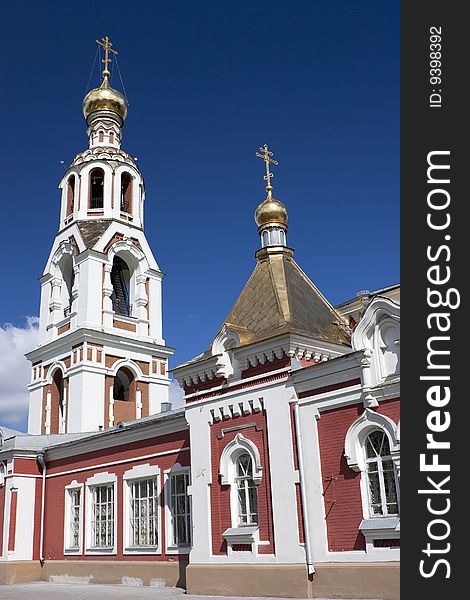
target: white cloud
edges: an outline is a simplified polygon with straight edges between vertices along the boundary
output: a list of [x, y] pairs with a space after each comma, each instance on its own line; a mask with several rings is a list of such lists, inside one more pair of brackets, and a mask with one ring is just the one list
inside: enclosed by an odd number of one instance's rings
[[172, 409], [180, 408], [180, 407], [184, 406], [185, 402], [183, 400], [184, 394], [184, 390], [180, 386], [176, 379], [172, 379], [170, 384], [169, 393], [169, 400], [172, 404]]
[[[27, 317], [25, 327], [18, 327], [8, 323], [0, 328], [0, 424], [12, 428], [26, 431], [28, 410], [29, 394], [27, 388], [31, 378], [30, 364], [23, 354], [34, 349], [38, 342], [38, 319], [34, 317]], [[175, 379], [172, 379], [169, 391], [169, 400], [172, 404], [172, 408], [179, 408], [183, 406], [184, 391]]]
[[26, 430], [27, 426], [28, 401], [29, 397], [27, 386], [30, 380], [30, 364], [23, 355], [36, 347], [38, 339], [38, 319], [34, 317], [27, 317], [26, 327], [17, 327], [8, 323], [0, 328], [0, 423], [15, 429]]

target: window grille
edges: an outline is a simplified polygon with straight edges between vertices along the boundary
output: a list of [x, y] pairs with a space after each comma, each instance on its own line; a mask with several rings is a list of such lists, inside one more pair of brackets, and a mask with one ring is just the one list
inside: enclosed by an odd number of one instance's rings
[[114, 546], [114, 485], [107, 485], [97, 486], [92, 488], [92, 533], [91, 537], [92, 543], [92, 547], [97, 548], [108, 548]]
[[69, 514], [69, 548], [75, 549], [80, 547], [80, 530], [81, 508], [81, 489], [73, 489], [69, 491], [69, 505], [70, 509]]
[[368, 482], [369, 496], [369, 503], [371, 516], [379, 516], [398, 515], [398, 506], [397, 479], [394, 464], [391, 455], [389, 441], [385, 432], [377, 430], [369, 434], [366, 440], [365, 448], [366, 456], [366, 470]]
[[189, 473], [177, 473], [179, 474], [170, 475], [169, 479], [170, 485], [170, 506], [172, 533], [171, 538], [172, 544], [178, 546], [188, 546], [191, 541], [191, 522], [190, 499], [187, 493], [187, 488], [189, 484]]
[[132, 481], [130, 484], [129, 539], [130, 545], [134, 547], [141, 546], [158, 546], [158, 501], [157, 478]]
[[249, 454], [245, 453], [238, 457], [235, 468], [236, 469], [235, 482], [237, 490], [238, 500], [238, 525], [250, 525], [258, 523], [258, 510], [257, 487], [253, 479], [253, 469], [252, 460]]

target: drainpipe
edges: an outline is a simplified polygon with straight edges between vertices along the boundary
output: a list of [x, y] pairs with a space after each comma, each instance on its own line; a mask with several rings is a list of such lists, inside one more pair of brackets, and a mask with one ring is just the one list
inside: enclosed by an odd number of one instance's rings
[[37, 459], [42, 469], [42, 487], [41, 510], [40, 535], [40, 559], [41, 566], [43, 566], [45, 561], [43, 554], [44, 538], [44, 527], [45, 505], [45, 495], [46, 473], [46, 464], [44, 458], [44, 453], [39, 453]]
[[312, 555], [309, 524], [307, 508], [307, 498], [305, 488], [304, 463], [303, 458], [303, 450], [301, 440], [299, 410], [299, 406], [297, 400], [294, 403], [294, 416], [295, 430], [299, 475], [299, 479], [301, 498], [302, 513], [304, 526], [304, 537], [306, 557], [307, 567], [309, 575], [313, 575], [315, 572]]

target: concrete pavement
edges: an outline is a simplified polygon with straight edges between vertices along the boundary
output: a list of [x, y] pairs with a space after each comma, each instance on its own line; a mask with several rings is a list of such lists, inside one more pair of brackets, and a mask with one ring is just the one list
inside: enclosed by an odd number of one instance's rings
[[[38, 583], [7, 585], [0, 585], [0, 600], [134, 600], [241, 600], [237, 597], [203, 596], [186, 595], [184, 590], [177, 588], [140, 587], [124, 585], [79, 584], [69, 583], [63, 584], [59, 583], [37, 582]], [[242, 600], [284, 600], [267, 598], [260, 599], [256, 598], [245, 598]]]

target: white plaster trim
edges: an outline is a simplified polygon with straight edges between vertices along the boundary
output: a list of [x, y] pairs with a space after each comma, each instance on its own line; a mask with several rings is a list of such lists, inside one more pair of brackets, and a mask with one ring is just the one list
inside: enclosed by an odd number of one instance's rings
[[132, 371], [138, 381], [143, 378], [143, 373], [138, 365], [132, 360], [127, 358], [128, 359], [121, 359], [116, 361], [111, 368], [107, 369], [109, 375], [115, 376], [120, 368], [125, 367], [129, 368]]
[[351, 424], [346, 435], [345, 442], [345, 456], [349, 467], [355, 471], [364, 471], [365, 467], [364, 448], [364, 443], [367, 436], [371, 430], [379, 428], [385, 432], [389, 439], [391, 452], [398, 452], [400, 448], [399, 442], [396, 435], [397, 427], [393, 420], [370, 409], [366, 408], [359, 418]]
[[160, 469], [158, 465], [150, 465], [148, 462], [147, 464], [139, 465], [134, 466], [133, 468], [124, 472], [123, 477], [124, 480], [144, 479], [153, 478], [160, 474]]
[[184, 447], [171, 450], [125, 459], [94, 465], [84, 467], [56, 473], [46, 475], [47, 478], [56, 477], [71, 474], [113, 466], [120, 465], [131, 462], [136, 462], [142, 460], [179, 453], [185, 451], [189, 451], [190, 447]]
[[252, 460], [253, 470], [253, 479], [257, 486], [261, 483], [263, 466], [262, 468], [259, 450], [255, 444], [250, 440], [246, 438], [241, 434], [237, 434], [233, 440], [226, 445], [221, 455], [219, 471], [221, 485], [231, 485], [233, 482], [233, 475], [231, 472], [231, 468], [239, 454], [246, 451], [250, 456]]
[[359, 322], [354, 330], [352, 337], [352, 345], [354, 350], [362, 350], [368, 348], [372, 349], [370, 335], [382, 316], [391, 317], [394, 321], [399, 321], [400, 315], [400, 305], [393, 301], [385, 297], [377, 296], [369, 304], [362, 318]]

